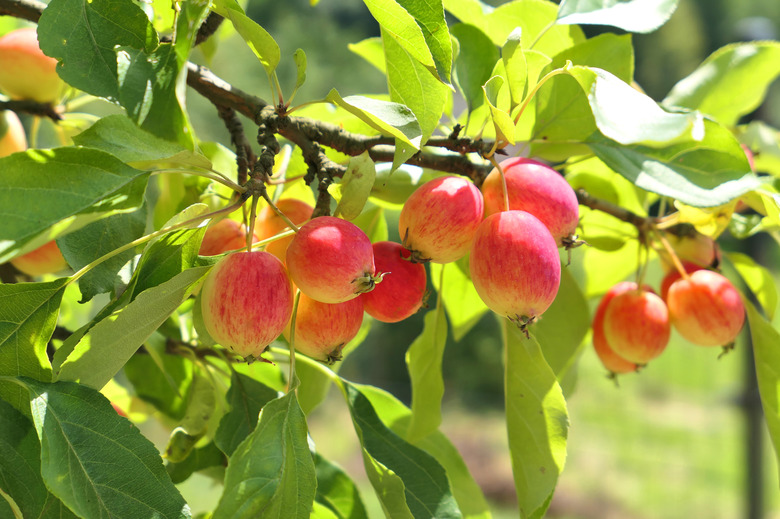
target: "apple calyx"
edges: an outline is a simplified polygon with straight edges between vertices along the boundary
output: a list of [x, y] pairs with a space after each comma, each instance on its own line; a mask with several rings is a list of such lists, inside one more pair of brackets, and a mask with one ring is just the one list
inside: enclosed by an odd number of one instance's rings
[[377, 284], [383, 280], [384, 275], [388, 274], [390, 272], [384, 272], [376, 274], [372, 274], [369, 272], [364, 272], [362, 276], [356, 278], [351, 282], [355, 287], [354, 294], [360, 294], [369, 292], [373, 290]]

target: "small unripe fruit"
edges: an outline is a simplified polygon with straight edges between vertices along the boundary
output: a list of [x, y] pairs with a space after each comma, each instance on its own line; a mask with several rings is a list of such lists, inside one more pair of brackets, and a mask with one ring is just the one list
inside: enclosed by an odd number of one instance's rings
[[218, 255], [233, 250], [245, 248], [247, 231], [243, 225], [233, 220], [225, 218], [209, 226], [204, 235], [199, 251], [199, 255], [206, 256]]
[[28, 275], [33, 277], [60, 272], [69, 266], [67, 263], [55, 241], [53, 240], [38, 248], [15, 258], [10, 261], [12, 265], [20, 271]]
[[301, 291], [311, 298], [321, 302], [333, 304], [350, 300], [362, 293], [372, 290], [376, 282], [373, 252], [371, 242], [364, 232], [354, 224], [336, 217], [323, 216], [314, 219], [303, 225], [295, 235], [287, 250], [287, 264], [292, 280]]
[[394, 242], [382, 241], [373, 244], [374, 260], [377, 271], [387, 273], [382, 282], [375, 287], [373, 291], [361, 295], [366, 313], [378, 320], [383, 322], [392, 323], [403, 320], [417, 312], [422, 305], [426, 290], [427, 278], [425, 267], [418, 263], [412, 263], [409, 259], [412, 254], [400, 244]]
[[[257, 242], [269, 238], [289, 229], [288, 224], [269, 206], [265, 206], [259, 213], [255, 225], [254, 232]], [[281, 211], [295, 224], [300, 226], [311, 218], [313, 207], [305, 202], [295, 199], [281, 199], [276, 204], [277, 208]], [[266, 244], [265, 250], [286, 263], [286, 250], [294, 236], [289, 236]]]
[[293, 303], [293, 288], [284, 265], [272, 255], [263, 251], [232, 253], [219, 260], [206, 277], [201, 294], [202, 316], [207, 332], [216, 342], [244, 357], [258, 357], [270, 342], [280, 335], [290, 319]]
[[0, 112], [0, 157], [4, 157], [17, 152], [23, 151], [27, 149], [27, 142], [24, 128], [18, 116], [13, 112], [9, 110]]
[[689, 279], [680, 279], [671, 284], [667, 297], [672, 323], [679, 333], [691, 343], [704, 346], [722, 346], [733, 342], [744, 324], [745, 309], [739, 292], [730, 281], [719, 273], [707, 270], [699, 270], [690, 274]]
[[504, 173], [509, 207], [505, 207], [503, 185], [499, 170], [494, 168], [486, 178], [482, 186], [486, 216], [508, 209], [513, 210], [522, 210], [532, 214], [545, 224], [559, 246], [572, 244], [579, 220], [579, 206], [576, 194], [571, 186], [557, 171], [535, 160], [519, 157], [504, 160], [500, 164]]
[[[343, 346], [355, 337], [360, 329], [363, 318], [363, 304], [361, 298], [356, 298], [345, 302], [334, 304], [329, 304], [316, 301], [301, 293], [297, 309], [294, 344], [296, 350], [314, 359], [328, 364], [332, 364], [341, 359], [341, 353]], [[290, 341], [291, 322], [284, 329], [284, 337]]]
[[[692, 234], [680, 236], [672, 234], [667, 234], [667, 239], [678, 257], [681, 261], [695, 264], [701, 267], [717, 267], [720, 262], [721, 256], [719, 247], [716, 241], [709, 237], [694, 231]], [[674, 266], [666, 251], [663, 250], [659, 252], [663, 265], [666, 270], [672, 270]]]
[[6, 34], [0, 38], [0, 89], [10, 97], [16, 99], [29, 99], [43, 103], [50, 103], [58, 100], [64, 84], [56, 72], [57, 61], [53, 58], [44, 55], [39, 46], [36, 29], [31, 27], [14, 30]]
[[604, 332], [603, 323], [606, 310], [609, 304], [616, 296], [632, 290], [637, 290], [637, 283], [625, 281], [615, 285], [604, 295], [599, 304], [594, 315], [592, 326], [593, 332], [593, 345], [598, 357], [606, 369], [614, 374], [623, 374], [633, 372], [638, 370], [640, 366], [617, 355], [607, 341]]
[[657, 357], [663, 352], [667, 345], [670, 337], [670, 326], [668, 309], [664, 302], [659, 296], [652, 292], [644, 290], [631, 290], [615, 296], [606, 308], [603, 324], [606, 340], [615, 353], [628, 361], [638, 364], [644, 364]]
[[480, 225], [474, 237], [470, 258], [470, 271], [473, 284], [479, 296], [491, 310], [521, 325], [527, 324], [546, 311], [557, 295], [560, 283], [561, 266], [556, 242], [546, 227], [530, 213], [512, 210], [494, 214], [486, 218]]
[[412, 261], [421, 262], [448, 263], [464, 257], [468, 251], [475, 232], [483, 218], [483, 196], [473, 183], [462, 177], [448, 176], [434, 179], [425, 183], [412, 194], [402, 208], [399, 218], [399, 231], [404, 247], [412, 252]]

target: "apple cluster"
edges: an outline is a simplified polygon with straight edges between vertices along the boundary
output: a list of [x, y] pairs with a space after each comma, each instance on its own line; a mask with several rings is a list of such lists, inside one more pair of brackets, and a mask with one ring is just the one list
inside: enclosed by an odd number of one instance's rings
[[[561, 267], [558, 247], [573, 243], [578, 219], [578, 204], [574, 191], [558, 172], [534, 160], [515, 158], [505, 161], [496, 169], [487, 176], [481, 190], [465, 177], [441, 176], [421, 185], [406, 201], [399, 216], [399, 232], [403, 243], [384, 241], [372, 244], [362, 229], [344, 219], [328, 216], [311, 219], [312, 208], [298, 200], [282, 199], [277, 206], [295, 225], [302, 224], [293, 237], [272, 241], [264, 251], [233, 252], [220, 259], [206, 278], [200, 297], [204, 326], [214, 340], [244, 357], [257, 356], [280, 334], [293, 341], [297, 351], [328, 364], [340, 360], [342, 347], [357, 335], [365, 313], [383, 322], [398, 322], [412, 315], [422, 306], [428, 282], [424, 262], [449, 263], [469, 255], [469, 268], [476, 291], [488, 307], [524, 328], [542, 314], [556, 297], [560, 283]], [[231, 219], [213, 223], [204, 237], [201, 255], [217, 254], [245, 247], [247, 230]], [[268, 207], [257, 217], [254, 241], [270, 238], [287, 229], [287, 223]], [[301, 291], [297, 311], [293, 312], [295, 288]]]
[[661, 253], [662, 262], [667, 272], [661, 283], [659, 295], [649, 286], [627, 281], [616, 284], [601, 298], [592, 323], [594, 348], [604, 367], [614, 375], [633, 372], [659, 356], [666, 349], [673, 328], [685, 339], [695, 345], [728, 347], [733, 342], [743, 327], [745, 316], [745, 309], [739, 292], [727, 278], [714, 270], [720, 262], [720, 253], [715, 240], [697, 233], [690, 236], [670, 236], [671, 249], [679, 260], [677, 269], [669, 253]]

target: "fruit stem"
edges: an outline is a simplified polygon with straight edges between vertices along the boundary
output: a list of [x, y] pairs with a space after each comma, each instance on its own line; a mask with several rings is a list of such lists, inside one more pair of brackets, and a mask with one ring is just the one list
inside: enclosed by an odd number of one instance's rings
[[669, 255], [674, 266], [684, 280], [689, 280], [689, 275], [679, 258], [664, 235], [662, 231], [657, 227], [653, 225], [652, 229], [658, 239], [666, 251]]
[[125, 251], [163, 235], [176, 230], [189, 227], [198, 224], [207, 219], [223, 214], [228, 214], [243, 206], [244, 200], [240, 200], [232, 204], [219, 210], [204, 214], [188, 220], [161, 229], [139, 238], [103, 255], [82, 268], [78, 271], [67, 281], [66, 285], [73, 283], [99, 264]]
[[173, 173], [177, 173], [203, 177], [222, 184], [228, 187], [238, 193], [244, 193], [248, 189], [233, 182], [221, 173], [213, 170], [205, 171], [199, 171], [183, 169], [163, 169], [161, 170], [148, 170], [151, 174]]
[[496, 159], [494, 154], [490, 156], [490, 161], [493, 165], [499, 172], [502, 184], [502, 189], [504, 205], [504, 211], [508, 211], [510, 208], [509, 203], [508, 192], [505, 175], [503, 169]]
[[521, 116], [528, 105], [541, 87], [545, 83], [554, 76], [566, 73], [568, 73], [568, 67], [570, 66], [570, 62], [566, 62], [568, 63], [562, 68], [554, 70], [545, 75], [534, 87], [523, 102], [514, 120], [514, 124], [517, 125]]
[[300, 229], [297, 225], [290, 220], [273, 202], [269, 196], [267, 192], [264, 185], [262, 185], [262, 189], [258, 189], [259, 193], [277, 215], [292, 229], [297, 233]]
[[294, 390], [299, 384], [295, 370], [295, 363], [296, 357], [294, 345], [295, 343], [295, 335], [297, 312], [299, 304], [300, 294], [300, 290], [296, 290], [296, 291], [290, 325], [290, 331], [289, 352], [290, 364], [287, 389], [287, 392]]
[[250, 252], [252, 251], [252, 247], [254, 235], [254, 231], [256, 219], [256, 211], [259, 200], [258, 196], [253, 196], [253, 200], [251, 205], [251, 209], [249, 221], [248, 232], [246, 238], [246, 243], [247, 251]]

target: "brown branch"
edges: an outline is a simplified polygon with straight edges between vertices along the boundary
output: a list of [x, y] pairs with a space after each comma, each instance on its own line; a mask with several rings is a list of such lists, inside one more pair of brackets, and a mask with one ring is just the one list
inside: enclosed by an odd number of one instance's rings
[[10, 110], [17, 113], [25, 113], [42, 117], [47, 117], [56, 122], [63, 120], [61, 115], [50, 103], [42, 103], [30, 100], [10, 100], [8, 101], [0, 101], [0, 111], [6, 110]]
[[0, 0], [0, 15], [7, 15], [37, 23], [43, 11], [47, 5], [36, 0]]
[[592, 196], [583, 189], [578, 189], [576, 192], [579, 204], [611, 215], [621, 220], [632, 224], [637, 227], [640, 231], [645, 231], [655, 224], [657, 219], [650, 217], [642, 217], [626, 209], [601, 199]]

